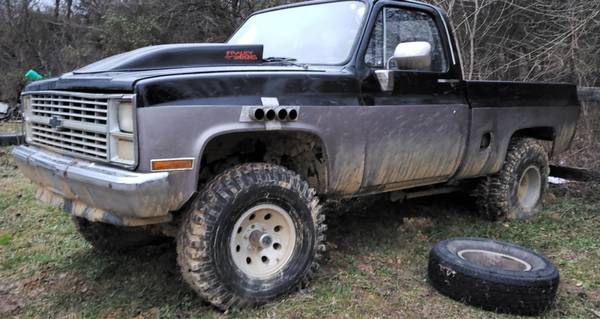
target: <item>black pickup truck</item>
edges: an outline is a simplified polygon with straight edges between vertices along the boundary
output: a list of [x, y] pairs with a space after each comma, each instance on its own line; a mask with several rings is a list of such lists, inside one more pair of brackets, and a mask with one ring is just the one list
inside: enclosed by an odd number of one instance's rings
[[27, 143], [11, 151], [23, 173], [40, 186], [37, 197], [70, 213], [83, 237], [99, 250], [119, 251], [152, 242], [164, 235], [177, 237], [178, 260], [183, 277], [205, 300], [222, 309], [262, 304], [308, 284], [318, 267], [326, 247], [323, 202], [385, 192], [398, 199], [445, 192], [473, 184], [482, 215], [492, 220], [529, 218], [539, 210], [547, 183], [549, 158], [569, 148], [580, 111], [575, 85], [474, 81], [463, 80], [459, 53], [447, 16], [437, 7], [413, 1], [351, 0], [346, 1], [315, 1], [274, 8], [252, 14], [226, 44], [185, 44], [153, 46], [114, 56], [56, 78], [30, 83], [21, 95], [25, 110]]

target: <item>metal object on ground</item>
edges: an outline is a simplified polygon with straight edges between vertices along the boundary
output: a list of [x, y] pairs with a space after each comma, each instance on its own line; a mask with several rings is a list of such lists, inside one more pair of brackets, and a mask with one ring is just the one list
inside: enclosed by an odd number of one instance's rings
[[4, 146], [17, 145], [23, 144], [25, 141], [25, 135], [21, 133], [4, 133], [0, 132], [0, 146]]

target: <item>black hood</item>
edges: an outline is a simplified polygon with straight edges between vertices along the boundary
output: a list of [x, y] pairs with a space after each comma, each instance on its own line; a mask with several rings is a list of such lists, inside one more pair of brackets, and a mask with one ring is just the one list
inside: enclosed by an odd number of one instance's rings
[[203, 66], [220, 65], [250, 65], [262, 63], [263, 45], [238, 45], [216, 44], [171, 44], [146, 47], [109, 57], [84, 67], [73, 72], [75, 74], [84, 74], [110, 72], [129, 72], [164, 69], [187, 68]]
[[101, 60], [70, 73], [66, 73], [59, 77], [33, 82], [26, 87], [24, 91], [59, 90], [70, 90], [90, 92], [131, 92], [136, 82], [143, 79], [172, 75], [202, 73], [237, 72], [266, 72], [289, 71], [307, 71], [302, 68], [291, 65], [265, 65], [262, 59], [263, 45], [192, 44], [177, 44], [147, 47], [114, 56]]

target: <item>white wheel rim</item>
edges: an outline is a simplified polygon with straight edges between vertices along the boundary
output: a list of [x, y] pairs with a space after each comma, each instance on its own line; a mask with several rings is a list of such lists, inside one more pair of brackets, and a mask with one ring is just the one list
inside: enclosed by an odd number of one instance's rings
[[535, 166], [529, 166], [522, 175], [518, 186], [517, 195], [519, 202], [523, 207], [527, 209], [531, 209], [535, 207], [541, 195], [541, 174], [539, 169]]
[[289, 262], [295, 248], [296, 236], [296, 230], [293, 222], [287, 211], [279, 206], [272, 204], [261, 204], [248, 209], [237, 221], [232, 231], [230, 239], [230, 252], [235, 265], [247, 276], [258, 279], [265, 279], [273, 276], [283, 269]]
[[501, 253], [491, 251], [476, 249], [466, 249], [458, 252], [458, 256], [462, 259], [484, 267], [494, 267], [511, 271], [525, 271], [523, 272], [531, 271], [533, 265], [519, 258]]

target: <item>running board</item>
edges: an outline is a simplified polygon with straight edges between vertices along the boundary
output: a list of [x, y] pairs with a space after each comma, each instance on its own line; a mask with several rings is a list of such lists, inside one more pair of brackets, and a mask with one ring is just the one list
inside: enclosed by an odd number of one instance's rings
[[453, 193], [462, 189], [461, 187], [455, 186], [445, 186], [447, 187], [434, 188], [425, 190], [415, 191], [399, 191], [390, 193], [390, 199], [392, 202], [403, 201], [409, 199], [411, 199], [436, 195], [446, 194]]

